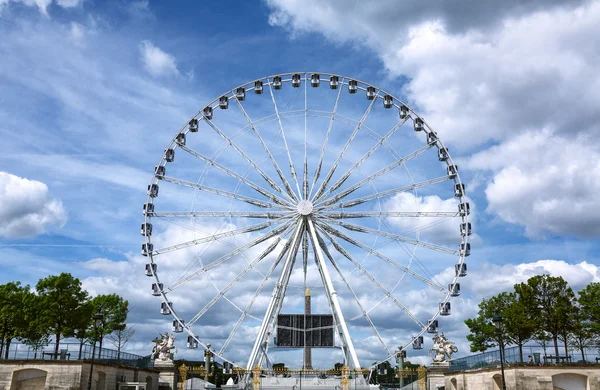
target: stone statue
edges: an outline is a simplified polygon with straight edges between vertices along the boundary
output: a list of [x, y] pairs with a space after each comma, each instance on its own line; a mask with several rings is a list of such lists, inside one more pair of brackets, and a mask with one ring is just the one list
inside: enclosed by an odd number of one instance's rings
[[433, 338], [433, 348], [429, 350], [430, 355], [432, 351], [436, 353], [433, 358], [433, 363], [440, 363], [445, 362], [451, 359], [451, 354], [459, 351], [454, 342], [449, 341], [442, 332], [439, 336], [436, 334]]
[[[159, 334], [159, 337], [151, 341], [157, 344], [153, 347], [151, 357], [152, 360], [159, 360], [163, 362], [171, 362], [173, 358], [173, 353], [178, 351], [174, 345], [175, 336], [173, 334], [169, 335], [167, 331], [163, 334]], [[174, 352], [170, 351], [174, 348]]]

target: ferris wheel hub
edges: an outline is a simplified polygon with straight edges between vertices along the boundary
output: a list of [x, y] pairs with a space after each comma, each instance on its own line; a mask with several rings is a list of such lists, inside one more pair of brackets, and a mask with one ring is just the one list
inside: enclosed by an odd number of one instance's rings
[[313, 205], [311, 201], [309, 200], [300, 200], [297, 205], [297, 211], [302, 215], [306, 216], [311, 214], [313, 210]]

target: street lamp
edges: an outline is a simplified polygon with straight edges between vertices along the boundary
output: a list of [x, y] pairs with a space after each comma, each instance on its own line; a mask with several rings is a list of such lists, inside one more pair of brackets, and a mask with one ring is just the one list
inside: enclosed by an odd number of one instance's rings
[[94, 340], [93, 346], [92, 357], [90, 366], [90, 370], [87, 388], [87, 390], [91, 390], [92, 377], [93, 373], [93, 369], [95, 357], [95, 352], [97, 339], [98, 329], [102, 324], [103, 316], [102, 312], [98, 311], [97, 313], [93, 315], [94, 324], [94, 336], [93, 340]]
[[504, 361], [503, 346], [502, 333], [500, 328], [501, 324], [504, 320], [500, 314], [496, 312], [493, 317], [492, 320], [495, 324], [499, 339], [499, 344], [501, 368], [502, 390], [506, 390], [504, 367], [503, 363]]

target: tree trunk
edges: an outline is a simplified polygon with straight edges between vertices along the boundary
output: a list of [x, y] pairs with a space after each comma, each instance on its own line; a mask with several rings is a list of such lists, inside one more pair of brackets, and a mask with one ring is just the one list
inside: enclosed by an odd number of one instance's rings
[[80, 344], [79, 351], [78, 360], [81, 360], [82, 349], [83, 345], [83, 341], [81, 340], [80, 339]]
[[520, 362], [523, 363], [523, 344], [520, 340], [519, 342], [519, 348]]
[[553, 334], [553, 338], [555, 350], [556, 360], [557, 358], [556, 362], [558, 362], [559, 351], [558, 342], [558, 336], [557, 334]]
[[99, 350], [97, 358], [100, 359], [101, 357], [102, 347], [103, 339], [103, 335], [101, 335], [99, 339]]
[[6, 338], [5, 341], [5, 359], [8, 360], [9, 356], [10, 349], [10, 345], [12, 340], [11, 338]]
[[[565, 339], [565, 343], [564, 347], [565, 351], [565, 356], [567, 360], [569, 355], [568, 352], [568, 345], [566, 337]], [[567, 361], [568, 363], [568, 360]]]
[[4, 333], [3, 333], [1, 334], [0, 335], [0, 359], [2, 359], [2, 355], [4, 350]]
[[580, 349], [582, 357], [582, 359], [584, 363], [586, 362], [584, 350], [583, 344], [580, 344]]
[[117, 353], [118, 351], [117, 358], [117, 364], [120, 365], [120, 357], [121, 347], [121, 343], [119, 339], [118, 346]]
[[60, 332], [58, 329], [57, 332], [55, 335], [55, 344], [54, 355], [53, 359], [57, 361], [59, 348], [60, 336]]

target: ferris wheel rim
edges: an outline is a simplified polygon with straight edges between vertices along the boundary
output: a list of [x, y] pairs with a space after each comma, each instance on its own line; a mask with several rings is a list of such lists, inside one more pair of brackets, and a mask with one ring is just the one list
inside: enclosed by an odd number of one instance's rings
[[[336, 76], [340, 78], [339, 93], [344, 86], [349, 84], [343, 84], [343, 80], [354, 80], [360, 84], [356, 87], [360, 90], [366, 90], [371, 84], [349, 77], [330, 73], [318, 72], [288, 72], [264, 77], [250, 81], [230, 90], [221, 96], [234, 93], [236, 89], [248, 86], [257, 81], [268, 81], [264, 84], [271, 87], [273, 78], [277, 76], [282, 76], [282, 82], [290, 82], [292, 79], [283, 79], [283, 76], [291, 76], [297, 74], [304, 75], [302, 79], [306, 85], [310, 80], [309, 75], [316, 74], [330, 76]], [[205, 347], [209, 343], [204, 343], [197, 335], [190, 330], [184, 322], [177, 314], [175, 310], [171, 308], [172, 315], [177, 321], [183, 325], [185, 331], [197, 341]], [[395, 108], [400, 108], [400, 105], [408, 107], [410, 115], [421, 118], [415, 111], [396, 97], [385, 91], [378, 89], [378, 90], [393, 98]], [[403, 346], [404, 348], [408, 346], [413, 342], [415, 338], [425, 333], [426, 328], [422, 328], [420, 333]], [[201, 108], [191, 119], [204, 119]], [[168, 147], [174, 149], [179, 148], [174, 137]], [[460, 175], [457, 171], [453, 179], [455, 183], [461, 184]], [[465, 262], [465, 254], [459, 254], [458, 266]], [[151, 268], [152, 275], [156, 283], [160, 283], [157, 273]], [[218, 102], [219, 96], [204, 107], [213, 107]], [[435, 145], [439, 148], [446, 148], [438, 137]], [[160, 292], [164, 303], [168, 302], [167, 294], [163, 291]], [[468, 223], [468, 214], [460, 216], [463, 223]], [[184, 125], [175, 135], [182, 133], [188, 134], [185, 130], [187, 125]], [[154, 259], [154, 254], [150, 253], [148, 256], [150, 263], [155, 264]], [[454, 165], [452, 158], [448, 153], [447, 165]], [[429, 132], [433, 132], [427, 123], [423, 119], [423, 125]], [[165, 155], [163, 154], [158, 165], [165, 165]], [[468, 236], [463, 236], [461, 244], [468, 244]], [[144, 222], [149, 223], [151, 215], [144, 215]], [[447, 293], [442, 303], [448, 302], [451, 294]], [[159, 179], [154, 175], [151, 184], [157, 184]], [[149, 195], [146, 203], [154, 203], [154, 199]], [[436, 314], [430, 320], [434, 320], [440, 316], [440, 308]], [[465, 192], [460, 198], [461, 203], [467, 199]], [[459, 276], [455, 275], [452, 281], [452, 285], [457, 282]], [[234, 363], [223, 356], [219, 356], [224, 361]], [[151, 239], [146, 237], [145, 243], [151, 243]], [[384, 97], [377, 95], [375, 100]], [[237, 181], [237, 188], [242, 183]], [[251, 87], [245, 91], [253, 91]], [[311, 195], [314, 188], [314, 182], [311, 191]], [[299, 193], [302, 191], [298, 188]], [[407, 274], [404, 272], [403, 277]]]

